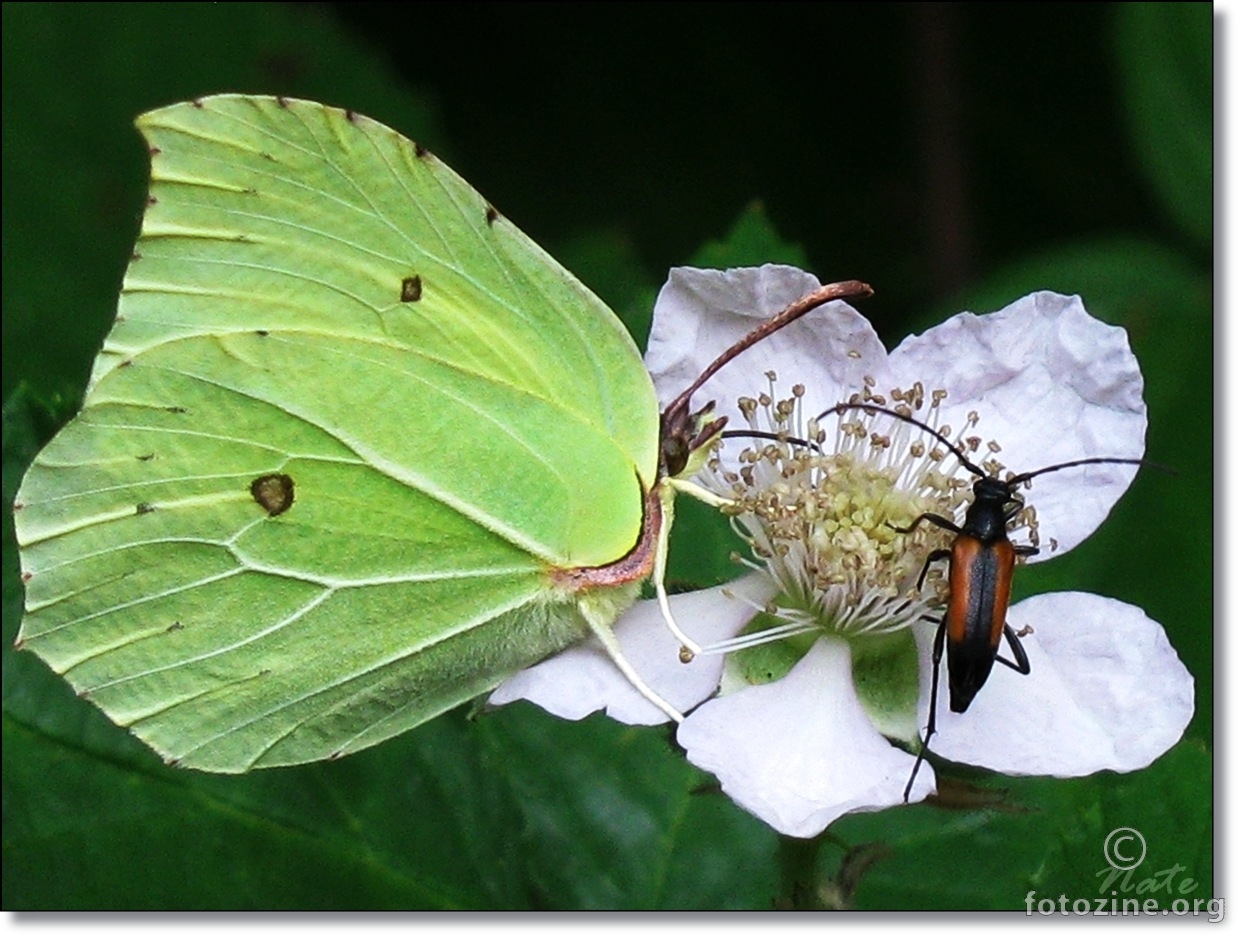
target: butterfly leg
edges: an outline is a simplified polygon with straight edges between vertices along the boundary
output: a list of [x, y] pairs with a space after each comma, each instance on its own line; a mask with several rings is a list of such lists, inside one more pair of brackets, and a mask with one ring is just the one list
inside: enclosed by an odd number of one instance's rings
[[731, 499], [717, 495], [700, 485], [694, 482], [678, 478], [670, 478], [665, 481], [674, 490], [692, 497], [712, 507], [719, 508], [729, 506], [736, 502]]
[[663, 618], [669, 630], [681, 644], [680, 658], [683, 663], [689, 662], [702, 652], [701, 646], [682, 631], [675, 620], [671, 610], [665, 584], [665, 572], [669, 546], [669, 535], [674, 515], [674, 498], [676, 491], [681, 490], [713, 506], [720, 506], [729, 502], [692, 483], [670, 479], [670, 483], [661, 487], [660, 492], [663, 521], [659, 528], [655, 552], [652, 580]]
[[580, 610], [592, 632], [596, 636], [611, 659], [631, 684], [642, 696], [676, 723], [682, 723], [685, 716], [650, 687], [640, 676], [624, 655], [608, 618], [595, 612], [591, 605], [583, 601], [580, 605]]

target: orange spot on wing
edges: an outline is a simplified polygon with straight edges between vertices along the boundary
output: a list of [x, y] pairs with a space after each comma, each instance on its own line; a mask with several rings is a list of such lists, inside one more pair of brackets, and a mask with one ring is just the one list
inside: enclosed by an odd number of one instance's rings
[[996, 543], [991, 547], [998, 556], [998, 570], [990, 636], [990, 643], [995, 650], [1000, 643], [1005, 625], [1012, 584], [1013, 571], [1015, 563], [1015, 553], [1013, 545], [1009, 541], [1003, 540]]
[[988, 627], [990, 645], [995, 649], [1000, 642], [1006, 621], [1015, 557], [1014, 547], [1004, 539], [985, 547], [980, 540], [970, 536], [959, 535], [952, 546], [950, 573], [950, 596], [947, 608], [947, 636], [952, 645], [967, 641], [969, 615], [973, 606], [982, 604], [974, 591], [981, 586], [982, 576], [979, 566], [983, 559], [988, 558], [995, 573], [992, 582], [991, 616], [987, 622], [977, 622], [979, 628]]
[[950, 595], [947, 610], [947, 639], [952, 644], [959, 644], [966, 639], [966, 622], [972, 600], [973, 572], [973, 565], [984, 547], [978, 539], [960, 534], [955, 540], [951, 548], [950, 573]]

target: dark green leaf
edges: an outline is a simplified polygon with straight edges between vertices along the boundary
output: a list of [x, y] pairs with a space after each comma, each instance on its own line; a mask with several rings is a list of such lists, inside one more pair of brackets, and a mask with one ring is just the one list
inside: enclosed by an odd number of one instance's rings
[[1195, 246], [1207, 250], [1212, 243], [1213, 215], [1212, 163], [1213, 159], [1213, 5], [1206, 2], [1117, 4], [1113, 9], [1116, 20], [1116, 46], [1124, 103], [1134, 151], [1141, 160], [1145, 176], [1172, 221], [1195, 242]]

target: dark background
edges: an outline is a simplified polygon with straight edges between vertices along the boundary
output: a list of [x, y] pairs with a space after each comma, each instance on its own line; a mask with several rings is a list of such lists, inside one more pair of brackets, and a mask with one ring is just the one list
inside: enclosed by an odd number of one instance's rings
[[[553, 4], [4, 4], [3, 11], [3, 370], [6, 497], [12, 499], [26, 458], [76, 400], [115, 311], [116, 293], [140, 222], [147, 162], [132, 119], [149, 108], [218, 91], [287, 94], [361, 110], [429, 146], [620, 311], [642, 341], [652, 295], [667, 273], [757, 209], [821, 279], [865, 278], [878, 292], [863, 308], [889, 346], [963, 308], [989, 312], [1036, 288], [1082, 293], [1092, 313], [1126, 327], [1147, 379], [1149, 458], [1175, 468], [1173, 477], [1144, 472], [1100, 533], [1068, 556], [1020, 574], [1018, 592], [1082, 588], [1138, 604], [1162, 624], [1197, 681], [1197, 713], [1183, 745], [1145, 772], [1065, 782], [969, 777], [1007, 791], [997, 808], [894, 810], [837, 824], [848, 848], [874, 842], [889, 850], [866, 874], [847, 877], [846, 848], [822, 849], [820, 867], [858, 907], [1020, 908], [1029, 882], [1087, 897], [1106, 829], [1136, 824], [1162, 852], [1159, 867], [1182, 861], [1205, 883], [1211, 874], [1212, 624], [1212, 16], [1210, 4]], [[169, 771], [72, 694], [36, 660], [4, 651], [4, 890], [6, 907], [764, 907], [787, 897], [786, 844], [720, 797], [700, 795], [709, 779], [683, 765], [661, 736], [593, 719], [571, 726], [518, 706], [474, 724], [452, 715], [347, 761], [232, 779]], [[11, 645], [22, 602], [10, 521], [5, 524], [4, 636]]]
[[342, 4], [338, 13], [371, 42], [386, 43], [391, 63], [404, 79], [434, 88], [457, 165], [484, 192], [515, 174], [521, 182], [503, 194], [505, 210], [552, 243], [582, 228], [613, 225], [628, 233], [641, 260], [656, 272], [683, 261], [704, 240], [728, 228], [748, 200], [760, 199], [782, 235], [805, 246], [815, 269], [828, 278], [867, 277], [878, 280], [886, 315], [921, 307], [1036, 246], [1116, 230], [1156, 232], [1156, 213], [1129, 152], [1113, 146], [1124, 132], [1105, 35], [1111, 14], [1102, 4], [1053, 11], [1034, 5], [895, 4], [594, 6], [590, 5], [421, 5], [398, 21], [388, 5]]

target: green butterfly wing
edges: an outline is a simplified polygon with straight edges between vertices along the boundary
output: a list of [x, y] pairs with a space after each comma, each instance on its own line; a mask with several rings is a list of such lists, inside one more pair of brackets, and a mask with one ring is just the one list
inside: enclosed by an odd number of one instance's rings
[[[28, 604], [19, 639], [105, 711], [169, 759], [204, 769], [230, 772], [337, 756], [388, 738], [496, 685], [503, 677], [582, 636], [581, 596], [555, 585], [554, 571], [606, 565], [628, 554], [640, 539], [645, 495], [657, 482], [658, 408], [651, 383], [629, 334], [601, 302], [431, 154], [374, 120], [314, 103], [265, 97], [221, 96], [152, 111], [137, 121], [152, 151], [151, 189], [142, 231], [122, 289], [117, 320], [95, 365], [82, 411], [39, 455], [23, 482], [15, 511]], [[606, 595], [616, 614], [636, 588], [627, 584]]]

